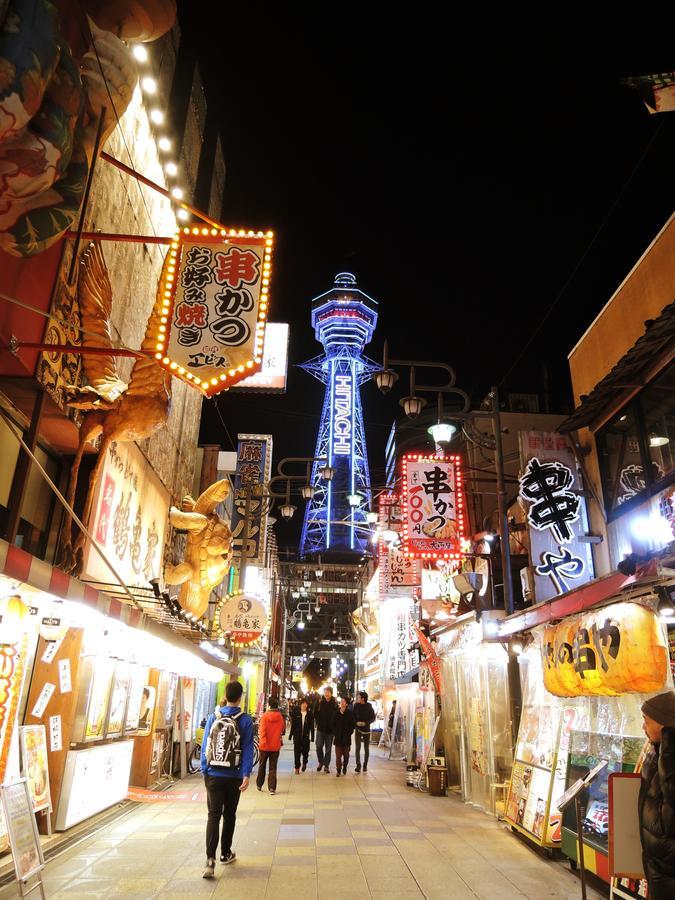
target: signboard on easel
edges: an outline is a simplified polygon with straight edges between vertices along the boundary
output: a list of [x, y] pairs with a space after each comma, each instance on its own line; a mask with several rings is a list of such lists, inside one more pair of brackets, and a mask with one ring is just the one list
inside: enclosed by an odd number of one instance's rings
[[638, 809], [638, 799], [642, 775], [638, 773], [612, 773], [608, 780], [609, 822], [609, 872], [612, 877], [611, 897], [632, 898], [639, 895], [633, 888], [644, 878]]
[[[35, 888], [24, 891], [25, 882], [33, 876], [39, 875], [45, 864], [27, 780], [23, 778], [13, 783], [1, 785], [0, 792], [5, 820], [7, 826], [17, 881], [22, 898]], [[34, 887], [39, 887], [43, 898], [46, 896], [40, 879]]]

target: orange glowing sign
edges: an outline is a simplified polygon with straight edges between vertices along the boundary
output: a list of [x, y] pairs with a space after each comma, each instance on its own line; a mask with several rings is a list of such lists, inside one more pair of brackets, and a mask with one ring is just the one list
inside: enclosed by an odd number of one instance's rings
[[268, 311], [273, 233], [202, 227], [180, 229], [172, 241], [164, 266], [160, 288], [162, 307], [156, 342], [155, 359], [173, 374], [200, 390], [206, 396], [211, 396], [260, 371]]

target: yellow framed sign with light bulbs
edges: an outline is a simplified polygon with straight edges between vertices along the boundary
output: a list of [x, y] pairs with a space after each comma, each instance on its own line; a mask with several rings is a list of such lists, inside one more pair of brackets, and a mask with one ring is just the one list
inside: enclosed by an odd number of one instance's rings
[[273, 233], [203, 227], [180, 228], [172, 240], [163, 270], [160, 291], [162, 306], [158, 324], [155, 358], [173, 374], [200, 390], [207, 397], [229, 388], [260, 370], [268, 310]]

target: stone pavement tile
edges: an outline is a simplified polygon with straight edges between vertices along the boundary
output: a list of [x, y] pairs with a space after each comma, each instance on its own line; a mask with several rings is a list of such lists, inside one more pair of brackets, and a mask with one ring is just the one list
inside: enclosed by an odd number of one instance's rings
[[248, 878], [245, 880], [233, 880], [228, 877], [222, 877], [218, 879], [212, 898], [228, 898], [228, 900], [263, 900], [266, 894], [268, 878]]
[[415, 826], [411, 825], [395, 824], [390, 825], [386, 825], [387, 831], [394, 833], [399, 833], [407, 835], [410, 834], [416, 834], [421, 833], [419, 828]]
[[310, 855], [314, 856], [316, 852], [316, 847], [314, 843], [306, 846], [294, 846], [280, 845], [276, 847], [275, 854], [275, 859], [280, 856], [289, 857], [297, 857]]
[[317, 847], [317, 859], [319, 856], [334, 857], [349, 857], [353, 858], [354, 852], [354, 847], [340, 846], [325, 846], [321, 847]]
[[408, 877], [410, 872], [404, 861], [398, 856], [394, 857], [385, 855], [379, 855], [365, 856], [361, 861], [361, 866], [363, 871], [367, 878], [383, 874], [387, 877]]
[[347, 837], [317, 837], [315, 842], [317, 847], [328, 846], [347, 846], [354, 847], [354, 842], [351, 836]]
[[413, 900], [413, 898], [423, 898], [424, 896], [417, 886], [414, 890], [408, 890], [403, 892], [381, 891], [371, 891], [370, 896], [371, 900]]
[[392, 843], [386, 844], [364, 844], [363, 842], [359, 842], [357, 849], [358, 855], [361, 857], [367, 857], [373, 855], [385, 855], [389, 857], [398, 857], [398, 852]]
[[189, 895], [200, 894], [209, 895], [213, 892], [215, 885], [213, 880], [203, 879], [200, 872], [199, 878], [178, 878], [167, 881], [161, 890], [169, 894], [182, 894]]
[[113, 887], [113, 894], [115, 893], [126, 896], [134, 896], [140, 898], [146, 898], [151, 897], [163, 888], [168, 882], [169, 878], [130, 878], [126, 877], [118, 880]]

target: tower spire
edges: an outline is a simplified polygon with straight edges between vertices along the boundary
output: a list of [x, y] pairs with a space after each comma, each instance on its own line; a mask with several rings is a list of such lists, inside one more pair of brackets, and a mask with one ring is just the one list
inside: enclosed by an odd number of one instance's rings
[[[362, 553], [367, 547], [367, 537], [356, 526], [365, 526], [367, 501], [370, 496], [370, 481], [360, 393], [360, 387], [379, 367], [363, 355], [364, 346], [370, 342], [377, 323], [377, 302], [358, 288], [355, 276], [347, 271], [336, 274], [333, 288], [313, 299], [311, 318], [316, 338], [324, 347], [324, 353], [300, 366], [326, 385], [315, 455], [319, 459], [327, 459], [336, 472], [330, 483], [319, 480], [318, 463], [313, 464], [312, 482], [317, 490], [306, 508], [300, 547], [302, 556], [329, 551]], [[361, 507], [350, 507], [347, 496], [356, 492], [364, 498]]]

